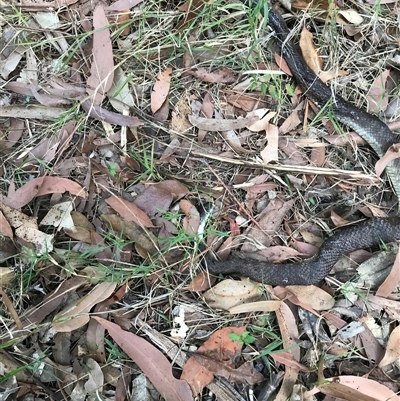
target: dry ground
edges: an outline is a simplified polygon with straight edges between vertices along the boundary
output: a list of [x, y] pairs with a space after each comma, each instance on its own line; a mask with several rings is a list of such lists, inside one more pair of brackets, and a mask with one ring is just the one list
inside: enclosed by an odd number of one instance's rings
[[[203, 258], [211, 249], [225, 259], [234, 248], [255, 257], [279, 262], [312, 256], [337, 227], [372, 216], [386, 216], [396, 212], [397, 201], [385, 177], [378, 178], [375, 171], [376, 155], [358, 137], [336, 122], [329, 108], [319, 111], [303, 95], [275, 50], [273, 34], [259, 13], [234, 0], [180, 1], [142, 0], [99, 1], [71, 0], [29, 3], [0, 0], [0, 115], [1, 149], [0, 211], [2, 303], [1, 307], [0, 400], [131, 400], [154, 399], [285, 400], [290, 396], [321, 400], [395, 400], [399, 387], [399, 303], [396, 245], [381, 244], [380, 250], [363, 250], [343, 258], [320, 287], [276, 288], [239, 278], [213, 277], [207, 273]], [[327, 80], [335, 93], [397, 127], [399, 118], [399, 12], [397, 2], [309, 3], [299, 1], [284, 15], [309, 64]]]

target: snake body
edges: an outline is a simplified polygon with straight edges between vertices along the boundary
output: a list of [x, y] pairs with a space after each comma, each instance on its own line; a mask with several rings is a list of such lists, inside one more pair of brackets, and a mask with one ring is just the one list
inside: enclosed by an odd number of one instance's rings
[[[329, 272], [341, 256], [355, 250], [375, 246], [382, 242], [391, 242], [400, 239], [400, 216], [389, 218], [373, 218], [360, 224], [342, 229], [324, 243], [317, 255], [310, 259], [297, 263], [274, 264], [269, 262], [250, 259], [243, 254], [231, 256], [227, 261], [222, 262], [208, 261], [208, 269], [215, 274], [237, 274], [248, 277], [256, 281], [274, 285], [309, 285], [321, 281]], [[305, 63], [298, 48], [290, 39], [290, 32], [280, 13], [270, 5], [268, 15], [268, 24], [274, 31], [283, 57], [290, 69], [294, 77], [305, 93], [315, 104], [321, 108], [328, 105], [337, 119], [358, 133], [374, 150], [381, 158], [390, 146], [398, 142], [396, 135], [391, 132], [387, 125], [376, 117], [353, 105], [337, 95], [333, 95], [329, 87], [324, 84]], [[385, 169], [399, 200], [400, 197], [400, 159], [395, 159]]]

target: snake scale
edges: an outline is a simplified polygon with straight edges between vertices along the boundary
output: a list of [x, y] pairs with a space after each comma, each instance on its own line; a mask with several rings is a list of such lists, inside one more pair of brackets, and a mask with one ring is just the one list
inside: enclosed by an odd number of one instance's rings
[[[389, 218], [372, 218], [360, 224], [342, 229], [324, 243], [318, 254], [312, 258], [296, 263], [275, 264], [251, 259], [244, 254], [230, 256], [228, 260], [223, 262], [207, 261], [208, 269], [215, 274], [236, 274], [248, 277], [256, 281], [274, 285], [309, 285], [321, 281], [329, 272], [340, 257], [353, 251], [378, 245], [382, 241], [386, 243], [400, 239], [400, 215]], [[396, 135], [389, 129], [387, 125], [376, 117], [351, 104], [339, 96], [332, 93], [330, 88], [323, 83], [307, 65], [301, 55], [300, 51], [290, 38], [290, 32], [285, 22], [280, 14], [273, 6], [269, 5], [268, 16], [268, 24], [274, 32], [282, 55], [297, 82], [302, 88], [306, 96], [312, 100], [318, 107], [322, 108], [326, 105], [332, 110], [337, 120], [354, 130], [371, 146], [378, 156], [382, 157], [390, 146], [398, 142]], [[400, 159], [396, 159], [386, 167], [386, 172], [391, 182], [398, 199], [400, 199]], [[253, 0], [252, 6], [256, 5], [258, 1]]]

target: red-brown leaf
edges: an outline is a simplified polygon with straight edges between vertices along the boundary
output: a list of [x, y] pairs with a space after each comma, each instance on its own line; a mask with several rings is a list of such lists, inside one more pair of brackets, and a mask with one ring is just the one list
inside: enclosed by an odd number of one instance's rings
[[87, 81], [87, 92], [93, 96], [92, 102], [96, 105], [100, 105], [104, 98], [105, 94], [112, 85], [114, 74], [114, 65], [111, 38], [109, 29], [105, 28], [108, 24], [108, 23], [103, 6], [99, 5], [95, 9], [93, 15], [93, 24], [95, 30], [93, 34], [93, 59], [91, 67], [91, 74]]
[[172, 366], [165, 356], [156, 348], [144, 339], [130, 332], [124, 331], [117, 325], [104, 319], [98, 317], [94, 317], [101, 325], [107, 329], [109, 334], [121, 348], [139, 367], [149, 379], [160, 393], [166, 400], [187, 401], [194, 400], [189, 386], [186, 381], [176, 379], [172, 374]]
[[168, 67], [165, 71], [160, 72], [156, 79], [151, 96], [151, 109], [154, 115], [162, 106], [167, 98], [169, 92], [171, 79], [172, 68]]

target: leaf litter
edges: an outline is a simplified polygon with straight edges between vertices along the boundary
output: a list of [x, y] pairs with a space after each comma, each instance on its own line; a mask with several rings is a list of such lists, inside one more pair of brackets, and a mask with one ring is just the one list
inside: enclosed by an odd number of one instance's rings
[[[240, 2], [167, 2], [128, 0], [93, 3], [82, 0], [17, 5], [20, 14], [2, 2], [0, 73], [3, 91], [0, 96], [1, 163], [0, 268], [3, 326], [1, 333], [4, 379], [0, 384], [1, 399], [41, 393], [56, 399], [127, 399], [129, 392], [186, 400], [213, 394], [212, 399], [250, 399], [250, 390], [260, 399], [285, 400], [291, 396], [369, 400], [398, 399], [397, 373], [400, 309], [398, 299], [399, 263], [395, 248], [387, 248], [391, 262], [370, 258], [372, 252], [354, 253], [340, 262], [322, 286], [272, 288], [266, 284], [209, 275], [201, 259], [211, 250], [225, 259], [235, 249], [275, 263], [311, 256], [336, 228], [367, 216], [387, 216], [395, 203], [385, 180], [376, 180], [388, 162], [399, 155], [394, 147], [379, 162], [354, 133], [346, 133], [329, 115], [303, 99], [285, 62], [275, 53], [270, 36], [257, 43], [248, 33], [267, 31], [260, 19], [249, 20], [247, 10]], [[348, 9], [322, 2], [312, 8], [304, 1], [295, 1], [293, 10], [307, 10], [293, 27], [306, 61], [324, 81], [332, 82], [336, 92], [369, 111], [398, 119], [395, 56], [389, 51], [379, 54], [371, 46], [390, 45], [396, 35], [394, 2], [381, 2], [383, 17], [375, 23], [365, 8]], [[322, 34], [323, 20], [344, 28], [347, 38], [328, 31], [316, 40], [315, 30]]]

